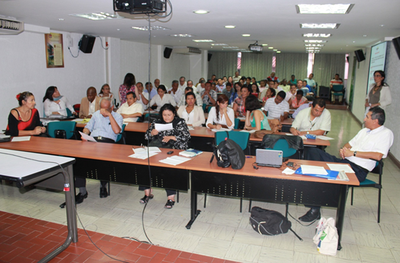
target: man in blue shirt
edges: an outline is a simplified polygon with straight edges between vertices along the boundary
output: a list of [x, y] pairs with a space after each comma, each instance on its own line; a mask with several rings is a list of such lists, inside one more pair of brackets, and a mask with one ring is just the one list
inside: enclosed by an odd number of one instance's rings
[[[83, 133], [89, 134], [98, 142], [111, 143], [115, 142], [119, 133], [121, 132], [123, 123], [123, 118], [118, 112], [113, 112], [113, 107], [110, 98], [106, 97], [103, 97], [100, 102], [100, 109], [93, 114], [91, 119], [88, 123], [83, 130]], [[76, 203], [82, 203], [83, 199], [87, 198], [87, 192], [85, 186], [85, 182], [79, 180], [86, 180], [83, 178], [77, 178], [76, 184], [80, 191], [76, 198]], [[108, 195], [106, 188], [107, 181], [101, 181], [100, 198], [107, 197]]]

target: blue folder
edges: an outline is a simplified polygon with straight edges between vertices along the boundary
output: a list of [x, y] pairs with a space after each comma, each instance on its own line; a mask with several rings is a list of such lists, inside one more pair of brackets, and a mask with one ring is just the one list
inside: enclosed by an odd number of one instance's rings
[[337, 177], [339, 173], [338, 171], [326, 170], [328, 174], [327, 175], [315, 174], [303, 174], [300, 166], [295, 172], [295, 174], [311, 176], [322, 178], [325, 178], [331, 180], [336, 180]]

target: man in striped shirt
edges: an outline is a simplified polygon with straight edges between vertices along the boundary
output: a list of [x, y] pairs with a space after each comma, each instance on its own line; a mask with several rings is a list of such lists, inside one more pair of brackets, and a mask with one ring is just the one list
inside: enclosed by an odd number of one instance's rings
[[269, 118], [280, 119], [278, 120], [282, 121], [288, 118], [289, 110], [289, 103], [284, 100], [287, 94], [283, 91], [279, 91], [276, 97], [272, 98], [269, 98], [266, 102], [264, 106], [264, 110]]

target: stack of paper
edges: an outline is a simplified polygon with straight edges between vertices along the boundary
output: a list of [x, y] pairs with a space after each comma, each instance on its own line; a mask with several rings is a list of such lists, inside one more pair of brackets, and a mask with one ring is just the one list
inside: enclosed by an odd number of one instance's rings
[[335, 139], [330, 137], [319, 135], [315, 137], [322, 140], [333, 140]]
[[231, 130], [226, 128], [222, 128], [220, 129], [212, 129], [213, 132], [224, 131], [229, 131]]
[[303, 174], [315, 174], [326, 175], [328, 174], [324, 167], [320, 166], [305, 165], [301, 165], [301, 169]]
[[239, 132], [244, 132], [253, 133], [257, 131], [255, 130], [242, 130]]
[[179, 153], [179, 155], [186, 157], [193, 157], [198, 155], [202, 153], [202, 151], [193, 149], [188, 149], [184, 151]]
[[172, 156], [165, 159], [159, 161], [166, 164], [174, 165], [175, 166], [190, 160], [191, 159], [183, 157], [177, 156]]
[[32, 136], [19, 136], [17, 137], [13, 137], [11, 141], [14, 142], [29, 141], [31, 137]]
[[147, 151], [147, 147], [142, 147], [140, 148], [132, 149], [134, 152], [135, 153], [129, 156], [128, 157], [134, 158], [141, 159], [143, 160], [148, 158], [149, 157], [153, 156], [161, 152], [161, 150], [157, 147], [149, 147], [149, 151]]

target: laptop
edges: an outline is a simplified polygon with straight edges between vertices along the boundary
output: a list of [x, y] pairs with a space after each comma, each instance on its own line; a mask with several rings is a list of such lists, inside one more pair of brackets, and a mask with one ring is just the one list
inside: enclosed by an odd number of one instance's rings
[[256, 150], [256, 163], [258, 166], [275, 167], [280, 167], [282, 166], [283, 158], [283, 152], [279, 150], [258, 149], [256, 149]]

